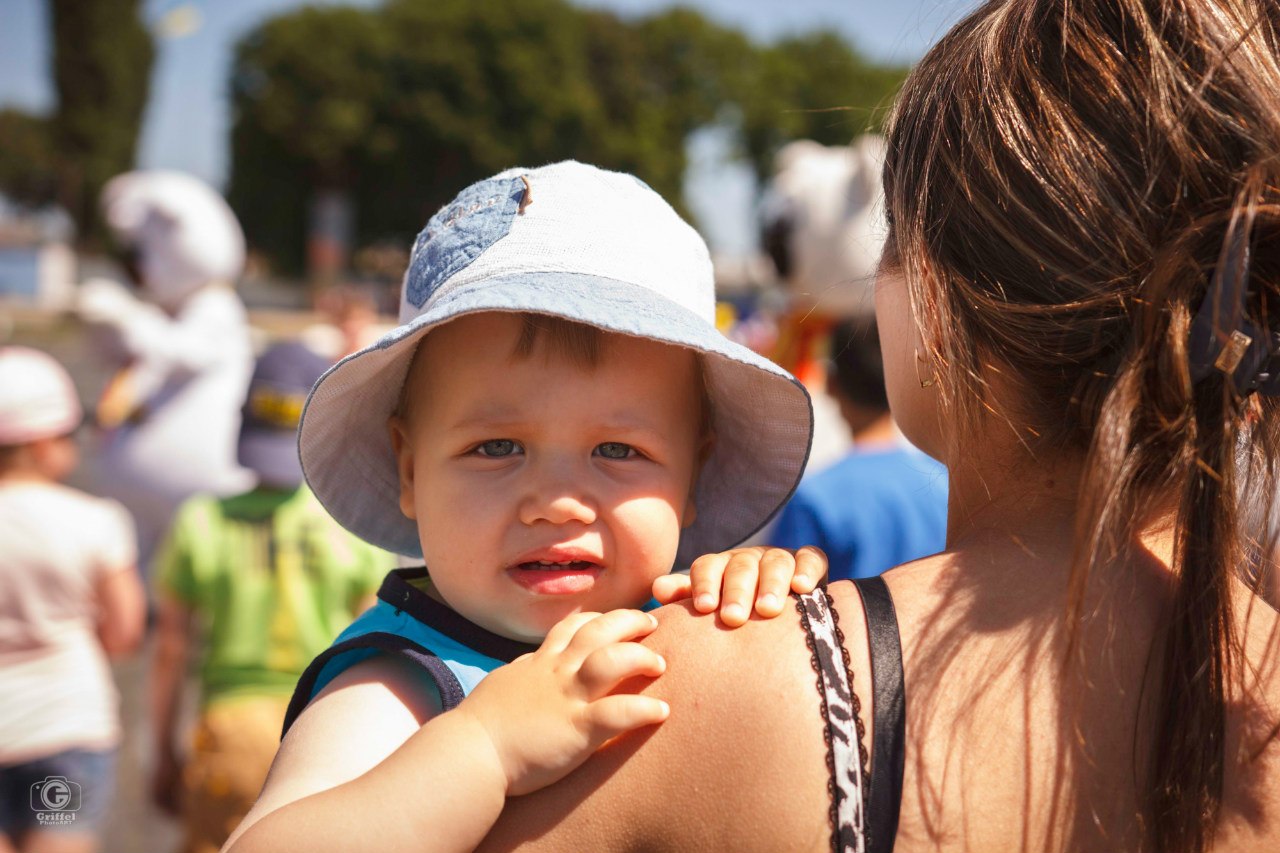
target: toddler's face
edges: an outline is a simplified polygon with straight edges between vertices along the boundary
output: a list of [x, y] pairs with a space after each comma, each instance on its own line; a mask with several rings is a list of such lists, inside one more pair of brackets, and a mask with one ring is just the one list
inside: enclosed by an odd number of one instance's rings
[[402, 512], [417, 522], [425, 560], [439, 596], [460, 614], [495, 633], [526, 641], [540, 641], [550, 627], [571, 612], [641, 605], [648, 600], [653, 579], [671, 570], [682, 528], [693, 521], [692, 494], [703, 443], [697, 358], [688, 350], [621, 335], [602, 335], [599, 363], [584, 367], [538, 343], [527, 357], [514, 354], [523, 323], [518, 314], [486, 313], [461, 317], [427, 334], [406, 380], [407, 415], [390, 420], [399, 464]]

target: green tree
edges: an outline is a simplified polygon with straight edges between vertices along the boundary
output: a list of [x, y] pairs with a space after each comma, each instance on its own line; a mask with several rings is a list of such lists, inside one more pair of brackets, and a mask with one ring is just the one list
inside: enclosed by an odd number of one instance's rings
[[313, 188], [341, 190], [362, 183], [361, 165], [368, 151], [387, 147], [388, 139], [383, 112], [388, 96], [391, 40], [387, 26], [375, 12], [350, 8], [307, 8], [264, 24], [239, 44], [231, 84], [234, 121], [231, 143], [232, 172], [228, 196], [252, 241], [288, 269], [298, 269], [304, 252], [305, 224]]
[[795, 139], [811, 139], [827, 145], [845, 145], [858, 135], [879, 129], [890, 102], [905, 78], [907, 68], [877, 65], [865, 59], [840, 37], [827, 31], [785, 39], [762, 50], [750, 72], [741, 78], [735, 99], [741, 109], [741, 140], [744, 153], [761, 179], [770, 174], [773, 155], [782, 144]]
[[[686, 138], [697, 128], [736, 117], [741, 123], [743, 149], [762, 174], [778, 144], [805, 135], [827, 142], [847, 142], [896, 86], [901, 72], [868, 64], [835, 36], [821, 34], [760, 48], [740, 33], [684, 8], [626, 20], [606, 11], [581, 9], [562, 0], [391, 0], [375, 9], [318, 8], [298, 10], [264, 24], [239, 44], [232, 77], [233, 122], [230, 197], [253, 243], [284, 270], [300, 269], [309, 203], [316, 193], [345, 192], [355, 213], [357, 247], [388, 239], [407, 244], [429, 215], [465, 185], [509, 166], [574, 158], [637, 174], [680, 209]], [[811, 110], [835, 106], [854, 108], [834, 115]]]
[[40, 207], [55, 202], [58, 197], [58, 161], [52, 149], [50, 122], [47, 118], [13, 109], [0, 110], [0, 189], [13, 201], [35, 207]]
[[741, 68], [748, 64], [754, 49], [742, 33], [716, 25], [694, 11], [676, 8], [648, 18], [627, 22], [607, 12], [586, 12], [588, 62], [592, 81], [603, 109], [603, 121], [593, 139], [592, 161], [639, 175], [679, 209], [683, 208], [681, 192], [686, 163], [684, 144], [690, 133], [717, 120], [735, 90], [734, 83]]
[[155, 46], [141, 18], [141, 0], [50, 0], [53, 41], [53, 77], [59, 103], [50, 123], [51, 137], [59, 162], [60, 199], [83, 233], [93, 234], [99, 190], [109, 178], [132, 167], [144, 108], [147, 101]]

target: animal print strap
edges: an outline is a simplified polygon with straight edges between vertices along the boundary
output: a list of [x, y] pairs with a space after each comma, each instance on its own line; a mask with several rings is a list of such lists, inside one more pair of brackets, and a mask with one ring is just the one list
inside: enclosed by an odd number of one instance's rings
[[830, 797], [831, 849], [836, 853], [865, 853], [867, 753], [864, 745], [865, 727], [861, 717], [861, 703], [852, 688], [848, 657], [835, 613], [826, 590], [820, 588], [797, 598], [797, 606], [812, 656], [825, 725], [824, 738], [826, 742], [829, 776], [828, 789]]

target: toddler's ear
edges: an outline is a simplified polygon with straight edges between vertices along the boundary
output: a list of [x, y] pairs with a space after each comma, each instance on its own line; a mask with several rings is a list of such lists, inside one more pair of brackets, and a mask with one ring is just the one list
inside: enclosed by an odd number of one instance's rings
[[416, 520], [414, 483], [413, 448], [409, 435], [409, 426], [401, 416], [393, 415], [388, 420], [388, 426], [392, 447], [397, 459], [397, 470], [400, 488], [399, 505], [403, 514], [410, 520]]
[[682, 520], [681, 529], [687, 528], [693, 524], [697, 517], [696, 496], [697, 486], [702, 470], [714, 447], [715, 439], [714, 434], [709, 432], [703, 439], [697, 452], [693, 476], [691, 482]]
[[693, 494], [691, 492], [686, 504], [682, 518], [681, 525], [681, 529], [686, 529], [692, 525], [696, 519], [697, 515], [697, 510]]

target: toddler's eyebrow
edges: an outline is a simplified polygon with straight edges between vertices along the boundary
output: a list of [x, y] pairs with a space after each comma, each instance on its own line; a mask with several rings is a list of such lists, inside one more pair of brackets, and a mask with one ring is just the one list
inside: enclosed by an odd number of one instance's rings
[[482, 427], [516, 426], [525, 420], [515, 408], [507, 405], [486, 402], [478, 405], [474, 408], [464, 411], [448, 423], [448, 427], [452, 429]]
[[[518, 428], [529, 424], [529, 418], [514, 407], [492, 403], [484, 403], [462, 413], [447, 424], [449, 430], [467, 430], [480, 428], [497, 430]], [[662, 430], [642, 413], [628, 412], [603, 413], [596, 421], [595, 426], [602, 432], [615, 434], [620, 438], [631, 438], [640, 437], [652, 442], [663, 441], [667, 438], [667, 431]]]

